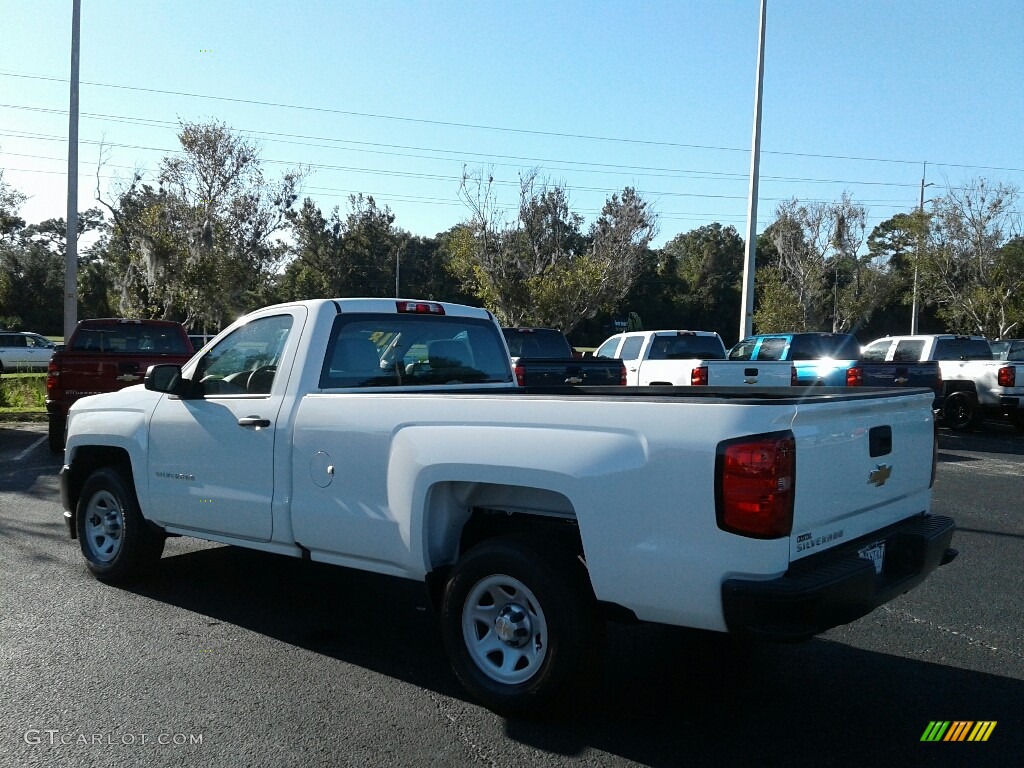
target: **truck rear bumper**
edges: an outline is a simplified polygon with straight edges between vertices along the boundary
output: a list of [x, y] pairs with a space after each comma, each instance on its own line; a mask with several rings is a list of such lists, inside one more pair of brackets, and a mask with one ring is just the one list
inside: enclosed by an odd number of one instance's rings
[[[851, 622], [914, 587], [936, 568], [951, 561], [958, 553], [950, 548], [955, 523], [950, 517], [928, 515], [911, 518], [863, 539], [793, 563], [789, 571], [781, 577], [766, 581], [728, 579], [722, 585], [723, 611], [729, 631], [779, 641], [800, 641], [838, 625]], [[886, 542], [881, 574], [877, 574], [872, 561], [858, 555], [860, 548], [882, 541]]]

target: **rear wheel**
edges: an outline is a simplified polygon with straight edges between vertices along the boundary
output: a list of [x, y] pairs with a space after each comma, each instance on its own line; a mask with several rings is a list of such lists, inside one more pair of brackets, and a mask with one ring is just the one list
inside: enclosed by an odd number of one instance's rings
[[1011, 415], [1011, 421], [1016, 429], [1019, 431], [1024, 432], [1024, 409], [1016, 409]]
[[126, 582], [137, 576], [159, 559], [163, 551], [165, 536], [162, 531], [152, 528], [142, 517], [133, 489], [121, 472], [112, 468], [101, 468], [92, 473], [85, 482], [78, 503], [76, 513], [77, 535], [88, 568], [99, 580], [110, 583]]
[[975, 429], [981, 420], [981, 415], [978, 402], [973, 393], [962, 391], [953, 393], [945, 397], [942, 410], [943, 420], [948, 428], [955, 431], [967, 431]]
[[527, 536], [511, 536], [487, 541], [469, 550], [453, 570], [445, 590], [441, 612], [444, 640], [456, 675], [467, 690], [489, 708], [501, 714], [537, 715], [550, 713], [571, 694], [581, 694], [593, 678], [603, 645], [604, 630], [585, 568], [569, 549], [551, 547]]

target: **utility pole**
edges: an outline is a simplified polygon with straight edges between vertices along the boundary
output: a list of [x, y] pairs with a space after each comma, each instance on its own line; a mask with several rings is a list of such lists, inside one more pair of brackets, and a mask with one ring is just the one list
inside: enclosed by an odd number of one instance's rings
[[762, 86], [764, 67], [764, 54], [767, 0], [761, 0], [754, 116], [749, 194], [748, 198], [747, 233], [745, 248], [745, 260], [742, 287], [742, 304], [738, 338], [742, 339], [752, 334], [752, 322], [754, 307], [754, 292], [756, 261], [757, 214], [762, 104]]
[[80, 0], [73, 0], [72, 37], [70, 92], [68, 163], [65, 272], [64, 299], [64, 340], [69, 339], [77, 323], [77, 287], [78, 265], [77, 258], [78, 212], [78, 146], [79, 100], [80, 28]]
[[[915, 254], [912, 299], [911, 335], [916, 335], [918, 332], [918, 275], [920, 254], [923, 248], [924, 236], [923, 232], [919, 234], [917, 251]], [[922, 225], [923, 223], [923, 213], [925, 187], [933, 185], [930, 183], [926, 183], [926, 169], [927, 163], [924, 161], [920, 186], [919, 213]]]

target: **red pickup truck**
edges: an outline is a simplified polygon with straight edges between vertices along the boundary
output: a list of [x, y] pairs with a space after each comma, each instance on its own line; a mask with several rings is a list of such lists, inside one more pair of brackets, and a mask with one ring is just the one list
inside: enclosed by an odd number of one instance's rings
[[173, 321], [103, 318], [80, 321], [62, 349], [55, 352], [49, 363], [46, 390], [46, 404], [49, 420], [49, 447], [55, 452], [63, 451], [67, 411], [71, 404], [81, 397], [115, 391], [142, 382], [148, 366], [164, 363], [183, 364], [195, 353], [184, 326]]

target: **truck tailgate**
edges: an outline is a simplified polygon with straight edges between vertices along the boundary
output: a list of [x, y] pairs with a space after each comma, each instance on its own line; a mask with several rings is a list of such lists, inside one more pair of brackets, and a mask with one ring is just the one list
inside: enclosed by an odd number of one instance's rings
[[154, 354], [148, 356], [139, 354], [121, 355], [110, 353], [70, 353], [64, 352], [61, 361], [61, 374], [66, 395], [72, 399], [92, 394], [115, 391], [130, 386], [141, 383], [149, 366], [164, 363], [184, 364], [190, 356], [180, 355]]
[[[929, 408], [920, 408], [922, 399], [930, 406], [933, 395], [916, 390], [900, 397], [888, 396], [870, 400], [871, 408], [864, 409], [865, 402], [833, 401], [828, 408], [819, 408], [813, 403], [798, 407], [791, 427], [796, 438], [795, 499], [793, 526], [790, 541], [790, 560], [794, 561], [865, 536], [930, 508], [934, 450], [934, 425]], [[866, 542], [864, 557], [880, 558], [882, 553]]]
[[711, 386], [746, 386], [769, 387], [788, 387], [793, 383], [794, 367], [791, 362], [775, 360], [767, 361], [741, 360], [714, 360], [702, 361], [699, 365], [708, 367], [707, 384]]

